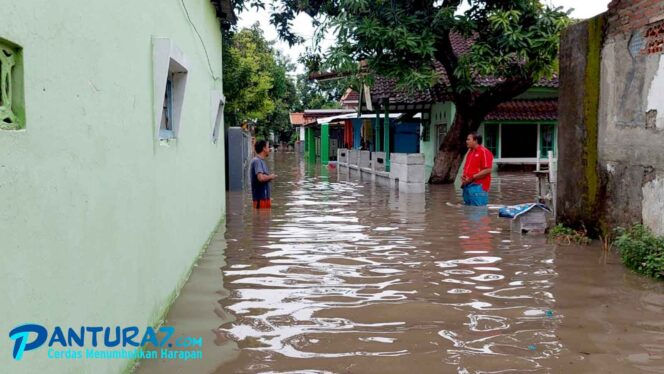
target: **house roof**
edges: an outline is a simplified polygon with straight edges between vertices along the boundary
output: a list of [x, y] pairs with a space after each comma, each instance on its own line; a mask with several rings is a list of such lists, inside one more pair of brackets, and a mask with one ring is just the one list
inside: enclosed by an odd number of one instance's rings
[[[390, 103], [401, 104], [409, 104], [432, 103], [446, 101], [451, 99], [448, 76], [444, 67], [440, 62], [433, 60], [433, 66], [438, 77], [438, 83], [428, 89], [412, 92], [397, 87], [397, 79], [383, 76], [375, 76], [374, 83], [370, 89], [371, 99], [373, 102], [377, 103], [389, 98]], [[473, 42], [472, 38], [466, 38], [457, 33], [450, 33], [450, 39], [453, 49], [458, 57], [470, 52]], [[476, 78], [476, 84], [480, 87], [490, 87], [500, 83], [505, 79], [487, 76], [481, 76]], [[325, 73], [311, 73], [310, 79], [320, 80], [337, 79], [345, 77], [345, 73], [327, 72]], [[549, 79], [545, 78], [535, 83], [534, 87], [545, 88], [558, 88], [559, 84], [559, 77], [555, 75]]]
[[231, 0], [210, 0], [214, 7], [216, 11], [217, 16], [222, 22], [222, 27], [227, 30], [231, 25], [235, 25], [237, 22], [237, 18], [235, 14], [233, 4]]
[[306, 110], [303, 114], [303, 124], [305, 125], [317, 122], [317, 119], [322, 118], [331, 117], [340, 115], [356, 113], [355, 109], [318, 109], [314, 110]]
[[[449, 79], [445, 70], [440, 62], [434, 61], [434, 68], [438, 77], [438, 83], [432, 87], [427, 89], [410, 92], [405, 89], [397, 87], [397, 80], [394, 78], [390, 78], [382, 76], [376, 76], [373, 86], [371, 88], [372, 100], [377, 103], [389, 97], [391, 103], [405, 104], [428, 103], [447, 101], [451, 99], [449, 88]], [[557, 74], [549, 78], [543, 78], [534, 84], [534, 87], [545, 88], [558, 88], [559, 84], [559, 79]], [[501, 78], [483, 76], [477, 78], [476, 82], [479, 87], [490, 87], [500, 83], [505, 80]]]
[[290, 119], [291, 125], [295, 125], [298, 126], [303, 125], [305, 124], [304, 119], [304, 113], [300, 112], [293, 112], [295, 113], [290, 113]]
[[348, 88], [342, 97], [340, 101], [343, 103], [347, 102], [350, 103], [357, 103], [359, 100], [360, 94], [356, 91], [350, 88]]
[[[318, 118], [316, 121], [317, 124], [330, 123], [330, 124], [334, 123], [343, 122], [347, 120], [356, 119], [376, 119], [377, 117], [375, 114], [363, 114], [361, 115], [355, 112], [353, 113], [345, 114], [322, 118]], [[391, 119], [397, 119], [404, 115], [401, 113], [389, 113], [387, 117]], [[379, 114], [378, 118], [385, 118], [385, 114]]]
[[517, 120], [522, 121], [552, 121], [558, 119], [558, 99], [538, 99], [536, 100], [513, 100], [501, 104], [484, 119], [488, 121], [513, 121]]

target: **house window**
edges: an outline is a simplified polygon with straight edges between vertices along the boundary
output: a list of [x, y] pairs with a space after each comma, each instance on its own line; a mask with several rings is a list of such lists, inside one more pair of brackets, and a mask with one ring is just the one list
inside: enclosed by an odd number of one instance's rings
[[172, 83], [172, 75], [169, 74], [166, 85], [166, 90], [164, 99], [162, 118], [160, 129], [160, 138], [173, 138], [173, 116]]
[[555, 157], [555, 126], [552, 124], [540, 125], [540, 154], [542, 158], [548, 158], [548, 152], [550, 151], [554, 152]]
[[221, 129], [223, 125], [224, 113], [225, 99], [223, 95], [220, 90], [216, 90], [211, 92], [211, 111], [212, 133], [212, 141], [215, 145], [217, 143]]
[[498, 153], [499, 133], [499, 124], [484, 124], [484, 146], [491, 151], [492, 154], [497, 157]]
[[158, 131], [157, 136], [159, 140], [168, 140], [177, 138], [179, 134], [181, 117], [188, 74], [188, 64], [187, 60], [181, 51], [176, 47], [172, 43], [169, 38], [153, 38], [153, 65], [155, 100], [155, 117]]
[[25, 117], [23, 97], [22, 57], [21, 48], [12, 43], [0, 38], [0, 130], [18, 130], [25, 127]]
[[537, 124], [529, 123], [502, 123], [500, 133], [500, 159], [517, 158], [529, 158], [536, 159], [538, 147], [538, 128]]
[[436, 150], [440, 150], [441, 145], [444, 143], [445, 136], [447, 135], [447, 124], [440, 124], [436, 126]]

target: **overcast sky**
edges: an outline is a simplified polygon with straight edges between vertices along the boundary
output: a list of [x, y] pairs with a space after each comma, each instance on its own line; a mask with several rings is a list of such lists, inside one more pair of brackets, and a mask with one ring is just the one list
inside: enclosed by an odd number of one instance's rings
[[[269, 22], [269, 10], [257, 12], [252, 9], [239, 14], [238, 27], [249, 27], [255, 23], [259, 22], [268, 40], [277, 40], [277, 48], [289, 56], [292, 61], [296, 62], [298, 58], [312, 43], [312, 37], [314, 33], [314, 29], [311, 24], [311, 19], [305, 15], [300, 15], [293, 23], [295, 31], [307, 41], [303, 44], [290, 47], [285, 43], [278, 40], [276, 29]], [[590, 18], [605, 11], [610, 0], [543, 0], [546, 2], [556, 6], [561, 6], [567, 9], [573, 8], [572, 17], [582, 19]], [[298, 72], [302, 72], [303, 68], [299, 65]], [[327, 40], [326, 43], [329, 44], [334, 40]]]

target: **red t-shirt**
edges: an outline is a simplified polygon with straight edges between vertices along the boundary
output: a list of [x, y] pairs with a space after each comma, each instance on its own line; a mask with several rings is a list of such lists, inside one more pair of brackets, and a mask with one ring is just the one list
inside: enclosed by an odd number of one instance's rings
[[[463, 171], [463, 176], [467, 177], [471, 177], [483, 170], [492, 167], [493, 159], [493, 154], [488, 149], [481, 145], [479, 145], [476, 149], [468, 151]], [[483, 190], [488, 192], [491, 184], [491, 173], [473, 182], [482, 186]]]

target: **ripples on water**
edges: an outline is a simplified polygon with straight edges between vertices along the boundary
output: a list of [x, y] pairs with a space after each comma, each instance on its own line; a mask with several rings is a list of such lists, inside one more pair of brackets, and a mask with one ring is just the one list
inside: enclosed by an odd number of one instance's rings
[[[434, 186], [425, 194], [405, 194], [361, 180], [354, 174], [309, 168], [290, 156], [271, 165], [281, 177], [273, 188], [274, 208], [268, 212], [252, 212], [248, 195], [232, 195], [228, 223], [227, 265], [223, 270], [224, 282], [231, 295], [221, 303], [237, 320], [219, 328], [226, 338], [238, 342], [239, 356], [220, 368], [218, 372], [464, 372], [547, 372], [557, 365], [550, 362], [565, 354], [578, 361], [584, 358], [575, 352], [569, 352], [556, 334], [565, 317], [556, 308], [554, 286], [561, 274], [557, 268], [556, 250], [541, 237], [522, 237], [509, 232], [509, 222], [497, 218], [493, 210], [447, 206], [460, 200], [459, 192], [449, 186]], [[536, 181], [528, 174], [509, 174], [495, 180], [491, 195], [492, 202], [509, 204], [533, 200]]]

